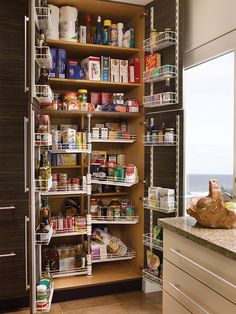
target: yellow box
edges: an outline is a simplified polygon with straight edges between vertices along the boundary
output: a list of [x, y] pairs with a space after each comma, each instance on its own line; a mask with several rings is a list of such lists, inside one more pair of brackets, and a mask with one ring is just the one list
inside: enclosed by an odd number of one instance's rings
[[57, 165], [60, 166], [73, 166], [77, 165], [77, 155], [75, 154], [57, 154]]

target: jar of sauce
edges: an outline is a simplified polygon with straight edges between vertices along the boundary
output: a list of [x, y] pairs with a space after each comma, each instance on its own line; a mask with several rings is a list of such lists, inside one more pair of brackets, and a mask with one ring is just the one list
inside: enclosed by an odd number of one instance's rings
[[170, 144], [174, 144], [174, 128], [167, 128], [165, 129], [164, 138], [164, 143]]

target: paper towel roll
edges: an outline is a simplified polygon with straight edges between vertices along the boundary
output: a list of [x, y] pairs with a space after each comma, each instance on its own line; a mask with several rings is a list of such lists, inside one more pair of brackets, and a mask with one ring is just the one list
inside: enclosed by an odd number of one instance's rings
[[60, 8], [59, 30], [59, 35], [61, 40], [78, 42], [77, 41], [77, 22], [78, 12], [77, 8], [69, 6], [64, 6]]
[[47, 30], [47, 39], [59, 40], [59, 13], [60, 11], [58, 7], [54, 5], [49, 4], [48, 6], [49, 8], [49, 12], [52, 23], [52, 28]]

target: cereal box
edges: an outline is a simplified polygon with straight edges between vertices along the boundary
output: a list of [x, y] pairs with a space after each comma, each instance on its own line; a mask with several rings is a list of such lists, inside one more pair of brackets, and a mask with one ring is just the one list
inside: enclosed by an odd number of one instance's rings
[[150, 71], [151, 70], [157, 68], [161, 66], [161, 55], [158, 53], [154, 53], [149, 55], [148, 54], [145, 58], [146, 62], [145, 61], [146, 67], [145, 66], [146, 70], [146, 71]]

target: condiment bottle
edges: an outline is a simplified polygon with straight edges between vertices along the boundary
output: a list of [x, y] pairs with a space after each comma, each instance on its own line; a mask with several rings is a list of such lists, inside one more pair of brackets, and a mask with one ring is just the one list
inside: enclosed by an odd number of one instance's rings
[[92, 43], [91, 28], [91, 16], [89, 15], [87, 15], [86, 20], [86, 43], [90, 44]]
[[95, 43], [98, 45], [102, 45], [102, 27], [101, 16], [98, 16], [97, 22], [96, 31]]
[[117, 26], [116, 24], [112, 24], [111, 27], [111, 46], [118, 46], [118, 31]]
[[103, 40], [102, 41], [103, 45], [111, 45], [111, 20], [104, 20], [103, 36]]
[[123, 34], [124, 24], [122, 23], [117, 23], [118, 37], [118, 46], [121, 47], [123, 46]]

